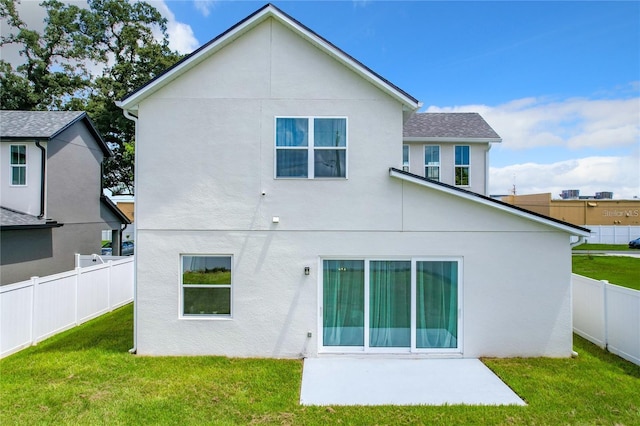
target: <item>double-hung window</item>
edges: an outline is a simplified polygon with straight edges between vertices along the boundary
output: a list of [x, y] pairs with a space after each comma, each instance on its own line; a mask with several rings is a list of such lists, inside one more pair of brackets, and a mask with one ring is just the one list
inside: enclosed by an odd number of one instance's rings
[[276, 122], [276, 159], [275, 172], [276, 178], [347, 178], [347, 118], [301, 117], [277, 117]]
[[181, 260], [182, 313], [184, 317], [201, 316], [217, 316], [230, 317], [232, 297], [231, 293], [232, 281], [232, 256], [182, 255]]
[[26, 172], [27, 168], [26, 149], [26, 145], [10, 145], [10, 155], [11, 177], [11, 185], [18, 186], [26, 186]]
[[424, 147], [425, 165], [425, 176], [426, 178], [438, 181], [440, 180], [440, 146], [434, 145], [427, 145]]
[[455, 185], [460, 186], [469, 186], [469, 168], [470, 164], [469, 155], [469, 146], [455, 146]]

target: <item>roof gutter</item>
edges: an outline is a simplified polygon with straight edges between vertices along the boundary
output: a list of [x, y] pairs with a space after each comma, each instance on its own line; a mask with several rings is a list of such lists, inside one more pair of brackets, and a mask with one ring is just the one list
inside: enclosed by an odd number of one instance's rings
[[41, 220], [45, 215], [46, 187], [46, 148], [41, 145], [39, 140], [35, 140], [35, 144], [41, 151], [41, 169], [40, 208], [40, 213], [37, 217]]

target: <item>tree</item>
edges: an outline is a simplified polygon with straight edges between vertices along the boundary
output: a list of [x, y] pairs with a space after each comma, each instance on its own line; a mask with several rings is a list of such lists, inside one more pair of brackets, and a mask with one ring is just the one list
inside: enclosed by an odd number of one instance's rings
[[74, 5], [66, 5], [56, 0], [43, 1], [42, 5], [47, 12], [43, 34], [28, 28], [18, 15], [15, 0], [0, 0], [0, 16], [13, 31], [0, 39], [0, 46], [15, 44], [20, 45], [20, 53], [25, 62], [15, 68], [4, 60], [0, 60], [0, 103], [3, 109], [43, 110], [48, 109], [61, 109], [69, 98], [79, 95], [90, 86], [90, 77], [86, 69], [86, 61], [92, 59], [91, 37], [83, 31], [82, 24], [88, 12]]
[[[134, 123], [125, 118], [115, 102], [161, 73], [180, 59], [181, 55], [169, 49], [166, 21], [154, 7], [144, 1], [114, 0], [88, 0], [88, 9], [62, 3], [56, 0], [49, 0], [42, 3], [47, 12], [46, 26], [42, 34], [27, 29], [19, 17], [15, 7], [15, 0], [0, 0], [0, 18], [4, 17], [15, 32], [1, 42], [21, 43], [26, 62], [15, 69], [5, 62], [0, 62], [0, 100], [3, 109], [75, 109], [86, 110], [115, 155], [104, 163], [103, 184], [115, 194], [134, 194]], [[93, 63], [99, 64], [103, 70], [91, 76], [86, 68]]]

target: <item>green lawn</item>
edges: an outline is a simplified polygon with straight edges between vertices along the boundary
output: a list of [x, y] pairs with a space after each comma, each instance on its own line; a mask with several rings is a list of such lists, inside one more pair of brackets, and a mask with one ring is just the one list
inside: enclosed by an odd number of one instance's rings
[[587, 243], [574, 247], [573, 246], [573, 250], [582, 250], [605, 251], [635, 251], [640, 253], [640, 250], [636, 249], [630, 249], [627, 244], [620, 245], [618, 244], [585, 244]]
[[485, 359], [485, 363], [529, 404], [525, 407], [446, 406], [442, 407], [303, 407], [298, 404], [302, 365], [300, 360], [230, 359], [222, 357], [146, 357], [129, 355], [127, 351], [132, 345], [132, 305], [120, 309], [0, 361], [0, 425], [63, 424], [194, 424], [283, 424], [288, 425], [381, 424], [530, 425], [585, 424], [629, 425], [640, 424], [640, 368], [602, 350], [580, 338], [575, 337], [575, 350], [581, 355], [574, 359]]
[[640, 290], [640, 258], [617, 256], [601, 256], [579, 255], [572, 255], [572, 270], [574, 273], [598, 280], [608, 280], [610, 283], [638, 290]]

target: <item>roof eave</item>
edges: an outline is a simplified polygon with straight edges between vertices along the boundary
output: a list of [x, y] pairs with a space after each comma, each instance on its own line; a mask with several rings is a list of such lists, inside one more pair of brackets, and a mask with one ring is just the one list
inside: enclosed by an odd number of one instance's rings
[[353, 58], [337, 47], [273, 5], [267, 4], [204, 45], [146, 84], [128, 95], [120, 101], [116, 101], [116, 105], [124, 110], [137, 111], [138, 105], [142, 100], [184, 73], [239, 37], [268, 18], [275, 18], [304, 37], [310, 42], [325, 51], [383, 91], [400, 101], [405, 109], [412, 111], [418, 110], [422, 104], [416, 99], [374, 72], [363, 64]]
[[589, 237], [591, 232], [589, 229], [555, 219], [533, 212], [475, 193], [458, 188], [439, 182], [434, 181], [394, 168], [389, 169], [390, 176], [453, 195], [490, 207], [528, 219], [563, 231], [576, 236]]
[[499, 138], [479, 138], [457, 137], [403, 137], [403, 142], [416, 143], [422, 142], [431, 143], [437, 142], [450, 143], [454, 143], [458, 142], [463, 143], [501, 143], [503, 139]]

